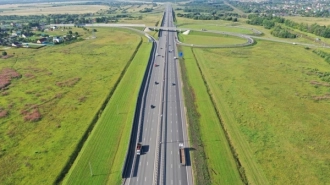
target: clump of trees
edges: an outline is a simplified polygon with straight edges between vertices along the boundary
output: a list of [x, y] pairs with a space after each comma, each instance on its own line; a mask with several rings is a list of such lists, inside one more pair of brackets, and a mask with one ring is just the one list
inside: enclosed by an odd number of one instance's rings
[[253, 25], [258, 25], [263, 26], [267, 29], [271, 29], [271, 28], [275, 27], [275, 23], [284, 23], [285, 19], [280, 17], [268, 15], [267, 17], [266, 15], [260, 16], [257, 14], [250, 14], [248, 17], [247, 23]]
[[298, 36], [295, 34], [291, 33], [288, 29], [284, 28], [283, 29], [280, 25], [276, 25], [272, 31], [271, 30], [271, 34], [277, 37], [282, 38], [295, 38]]
[[145, 9], [138, 11], [141, 13], [146, 13], [154, 11], [153, 10], [153, 8], [143, 8]]

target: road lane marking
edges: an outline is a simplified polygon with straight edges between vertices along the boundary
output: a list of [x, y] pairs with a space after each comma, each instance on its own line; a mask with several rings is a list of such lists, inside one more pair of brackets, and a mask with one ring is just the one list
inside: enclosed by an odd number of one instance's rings
[[145, 180], [146, 182], [146, 178], [145, 176]]
[[148, 163], [147, 161], [147, 165], [148, 167]]

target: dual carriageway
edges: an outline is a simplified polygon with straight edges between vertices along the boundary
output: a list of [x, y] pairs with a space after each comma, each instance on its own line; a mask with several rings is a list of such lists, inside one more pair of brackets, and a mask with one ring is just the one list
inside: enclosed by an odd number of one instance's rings
[[[155, 51], [152, 56], [147, 73], [147, 78], [144, 84], [141, 104], [138, 104], [139, 116], [136, 117], [138, 124], [136, 129], [137, 134], [132, 134], [130, 150], [127, 161], [127, 167], [124, 184], [131, 185], [167, 184], [172, 185], [192, 185], [192, 173], [190, 165], [181, 165], [180, 160], [179, 144], [183, 144], [183, 147], [189, 147], [187, 132], [181, 83], [181, 75], [178, 61], [176, 57], [177, 50], [176, 46], [177, 32], [169, 30], [159, 30], [159, 40], [155, 41]], [[173, 11], [171, 6], [167, 4], [163, 19], [162, 26], [170, 27], [174, 27], [173, 18]], [[137, 146], [138, 142], [143, 144], [141, 155], [137, 155], [132, 147]]]

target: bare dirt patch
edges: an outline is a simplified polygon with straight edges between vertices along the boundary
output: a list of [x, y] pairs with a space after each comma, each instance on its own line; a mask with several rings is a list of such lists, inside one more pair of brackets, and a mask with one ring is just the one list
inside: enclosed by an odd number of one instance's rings
[[0, 108], [0, 118], [3, 118], [7, 116], [8, 115], [8, 111]]
[[8, 55], [4, 56], [1, 56], [2, 59], [7, 59], [13, 57], [13, 55]]
[[42, 116], [37, 106], [32, 106], [32, 109], [26, 109], [21, 111], [21, 113], [24, 117], [24, 121], [35, 122], [39, 121], [40, 119], [41, 121]]
[[13, 69], [7, 68], [6, 68], [0, 71], [0, 90], [8, 86], [13, 78], [20, 78], [21, 76], [21, 74], [20, 74]]

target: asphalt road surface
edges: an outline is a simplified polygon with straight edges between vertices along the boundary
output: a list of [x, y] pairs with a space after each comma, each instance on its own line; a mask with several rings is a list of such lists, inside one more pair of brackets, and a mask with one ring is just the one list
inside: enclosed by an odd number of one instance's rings
[[[181, 79], [179, 64], [179, 60], [176, 59], [177, 53], [176, 43], [175, 41], [177, 36], [176, 32], [170, 31], [160, 31], [160, 35], [157, 47], [157, 51], [154, 57], [154, 63], [150, 75], [150, 80], [148, 84], [148, 88], [146, 94], [146, 101], [142, 110], [142, 121], [140, 127], [140, 133], [137, 140], [143, 144], [141, 156], [136, 154], [130, 177], [125, 182], [125, 184], [136, 185], [150, 185], [154, 184], [171, 185], [192, 185], [192, 174], [189, 156], [187, 137], [187, 132], [182, 94]], [[172, 6], [166, 5], [163, 22], [163, 26], [170, 27], [174, 27], [172, 12]], [[180, 165], [179, 147], [179, 143], [184, 143], [187, 161], [186, 165]]]

